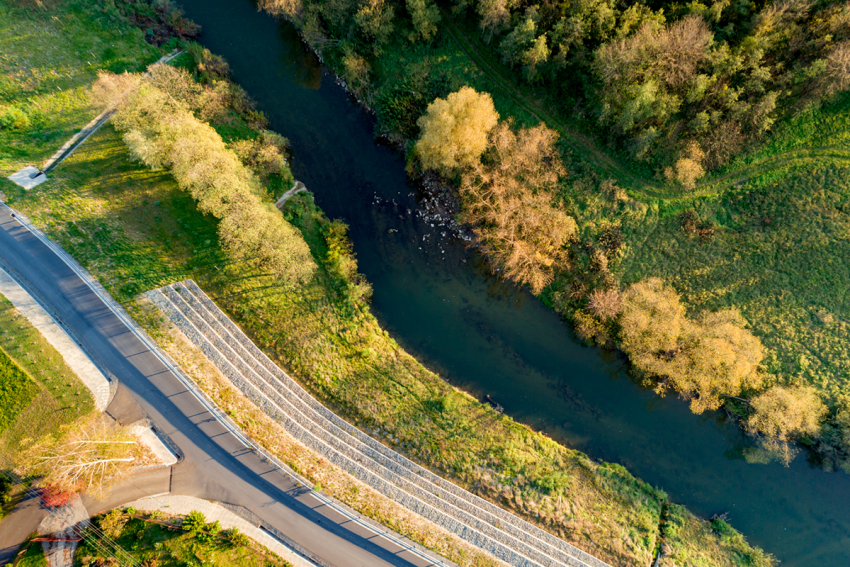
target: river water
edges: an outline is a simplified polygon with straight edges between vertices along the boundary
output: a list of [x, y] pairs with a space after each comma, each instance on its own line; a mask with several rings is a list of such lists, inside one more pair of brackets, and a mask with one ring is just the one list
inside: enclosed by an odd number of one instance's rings
[[402, 156], [373, 142], [373, 118], [357, 106], [300, 40], [292, 27], [258, 11], [249, 0], [180, 0], [188, 16], [203, 27], [202, 43], [228, 60], [235, 80], [245, 88], [270, 120], [272, 128], [291, 140], [294, 173], [314, 194], [317, 202], [329, 216], [347, 221], [360, 268], [374, 287], [373, 312], [399, 344], [452, 383], [477, 396], [491, 395], [511, 416], [590, 456], [623, 464], [636, 476], [666, 491], [672, 500], [705, 517], [721, 512], [754, 543], [780, 558], [783, 565], [837, 567], [850, 566], [850, 477], [842, 473], [826, 473], [799, 457], [789, 466], [747, 464], [740, 454], [746, 443], [738, 427], [719, 414], [694, 415], [676, 398], [661, 398], [631, 382], [619, 358], [579, 344], [566, 324], [531, 295], [498, 281], [476, 255], [437, 222], [419, 215], [419, 194], [407, 183]]

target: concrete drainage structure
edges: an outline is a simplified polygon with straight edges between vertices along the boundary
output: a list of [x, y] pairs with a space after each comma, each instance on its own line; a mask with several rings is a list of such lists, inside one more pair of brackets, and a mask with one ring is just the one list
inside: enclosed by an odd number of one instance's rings
[[609, 567], [606, 563], [499, 507], [436, 475], [367, 435], [332, 412], [315, 399], [268, 358], [209, 298], [192, 280], [150, 291], [146, 294], [209, 359], [248, 397], [284, 427], [288, 433], [339, 467], [393, 501], [509, 564], [526, 567], [551, 567], [565, 565], [577, 567]]

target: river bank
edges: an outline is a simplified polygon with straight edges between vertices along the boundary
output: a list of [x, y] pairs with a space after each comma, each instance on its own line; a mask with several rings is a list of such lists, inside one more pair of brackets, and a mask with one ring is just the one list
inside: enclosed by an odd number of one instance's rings
[[[198, 213], [190, 199], [175, 187], [167, 175], [146, 170], [128, 161], [125, 147], [112, 131], [100, 132], [56, 171], [53, 180], [32, 193], [5, 191], [24, 210], [85, 265], [122, 301], [130, 302], [138, 290], [192, 276], [203, 282], [256, 339], [306, 384], [349, 417], [392, 437], [393, 443], [445, 474], [474, 488], [477, 480], [489, 478], [488, 490], [509, 491], [513, 507], [551, 530], [545, 520], [566, 522], [560, 532], [566, 537], [618, 562], [645, 564], [655, 553], [665, 495], [634, 479], [621, 467], [596, 463], [492, 411], [447, 385], [399, 348], [364, 309], [345, 309], [334, 290], [321, 214], [307, 202], [292, 208], [300, 196], [286, 204], [293, 223], [300, 224], [315, 257], [325, 270], [321, 279], [292, 296], [244, 266], [227, 264], [218, 248], [214, 222]], [[683, 522], [701, 535], [698, 540], [678, 541], [675, 533], [666, 533], [668, 544], [685, 554], [699, 540], [701, 550], [716, 550], [716, 564], [726, 564], [726, 554], [751, 553], [743, 543], [721, 540], [708, 524], [682, 512]], [[569, 502], [569, 509], [556, 509], [556, 502]], [[79, 75], [81, 83], [91, 75]]]
[[[551, 438], [601, 459], [618, 462], [705, 517], [728, 512], [730, 522], [788, 564], [842, 565], [847, 557], [838, 543], [848, 541], [847, 519], [842, 512], [847, 493], [845, 476], [824, 474], [799, 457], [788, 469], [776, 464], [753, 466], [743, 459], [750, 444], [723, 413], [709, 413], [697, 419], [677, 399], [662, 399], [629, 380], [619, 358], [580, 346], [557, 316], [527, 294], [492, 277], [486, 262], [416, 213], [422, 196], [406, 183], [403, 160], [386, 147], [374, 147], [374, 117], [350, 110], [352, 102], [303, 45], [299, 36], [288, 26], [278, 25], [239, 2], [222, 3], [213, 14], [202, 5], [184, 1], [187, 10], [206, 27], [205, 44], [227, 57], [238, 81], [246, 87], [278, 130], [286, 132], [292, 141], [295, 174], [314, 192], [318, 204], [332, 217], [346, 220], [360, 267], [374, 288], [372, 311], [394, 340], [449, 382], [480, 399], [489, 393], [514, 418], [546, 432]], [[677, 228], [677, 238], [688, 238]]]

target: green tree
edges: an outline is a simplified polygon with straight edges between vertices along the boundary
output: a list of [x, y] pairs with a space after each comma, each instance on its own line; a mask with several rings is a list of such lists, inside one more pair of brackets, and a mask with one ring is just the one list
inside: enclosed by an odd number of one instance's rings
[[372, 48], [375, 53], [380, 53], [394, 31], [393, 21], [394, 15], [394, 9], [386, 0], [365, 0], [361, 5], [354, 17], [354, 20], [361, 31], [371, 43]]
[[446, 99], [438, 98], [428, 106], [426, 112], [417, 122], [421, 130], [421, 135], [415, 145], [415, 151], [423, 167], [449, 174], [459, 169], [474, 165], [488, 146], [488, 134], [497, 123], [499, 118], [489, 94], [477, 92], [469, 87], [462, 87], [459, 91], [449, 94]]
[[426, 0], [406, 0], [406, 4], [407, 10], [411, 17], [414, 29], [414, 33], [410, 36], [411, 41], [422, 40], [430, 40], [437, 32], [437, 25], [440, 19], [440, 13], [438, 8], [432, 1]]

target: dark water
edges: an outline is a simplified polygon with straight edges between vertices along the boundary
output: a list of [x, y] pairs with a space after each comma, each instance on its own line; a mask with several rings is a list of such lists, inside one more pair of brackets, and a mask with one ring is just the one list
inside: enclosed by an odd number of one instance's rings
[[630, 382], [620, 360], [578, 344], [565, 324], [532, 296], [500, 283], [461, 242], [440, 234], [447, 229], [416, 215], [418, 197], [406, 181], [402, 157], [373, 142], [371, 117], [356, 106], [301, 43], [292, 28], [258, 12], [248, 0], [181, 0], [188, 16], [204, 27], [203, 44], [229, 61], [234, 76], [270, 118], [272, 127], [292, 140], [295, 176], [306, 184], [328, 215], [348, 222], [361, 269], [374, 287], [373, 311], [396, 340], [446, 379], [478, 396], [489, 394], [512, 416], [591, 456], [624, 464], [633, 474], [667, 491], [672, 500], [705, 517], [727, 511], [730, 522], [751, 540], [780, 558], [785, 566], [850, 566], [850, 479], [847, 475], [824, 473], [799, 457], [791, 466], [747, 464], [740, 456], [744, 441], [738, 428], [716, 415], [693, 416], [682, 401], [660, 398]]

